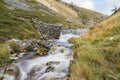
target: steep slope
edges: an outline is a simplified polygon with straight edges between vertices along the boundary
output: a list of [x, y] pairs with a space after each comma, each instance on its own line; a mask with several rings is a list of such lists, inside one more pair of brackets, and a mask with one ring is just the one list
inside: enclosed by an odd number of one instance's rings
[[[58, 22], [68, 26], [79, 26], [83, 25], [88, 26], [92, 26], [100, 22], [106, 18], [106, 16], [102, 14], [98, 13], [97, 12], [82, 8], [76, 6], [71, 4], [66, 3], [60, 0], [11, 0], [13, 1], [9, 0], [4, 0], [9, 6], [8, 5], [8, 9], [12, 10], [16, 9], [20, 9], [28, 11], [36, 11], [36, 10], [41, 12], [42, 11], [48, 14], [50, 14], [56, 16], [57, 18], [61, 18], [56, 21], [57, 22]], [[49, 18], [46, 18], [48, 19], [44, 19], [48, 21]], [[43, 15], [45, 18], [44, 14]], [[50, 21], [53, 22], [55, 21]]]
[[79, 7], [72, 4], [69, 4], [64, 2], [60, 0], [43, 0], [45, 1], [41, 0], [36, 0], [41, 3], [50, 9], [51, 9], [61, 15], [65, 17], [65, 18], [72, 19], [71, 21], [81, 24], [89, 26], [97, 25], [96, 24], [102, 21], [106, 18], [106, 16], [97, 12], [90, 10]]
[[75, 6], [76, 5], [69, 5], [72, 9], [76, 11], [79, 17], [80, 18], [78, 18], [81, 23], [82, 21], [82, 24], [89, 26], [93, 26], [99, 23], [104, 20], [106, 19], [104, 18], [108, 17], [100, 13], [93, 11], [92, 11], [88, 9], [83, 8]]
[[70, 6], [65, 5], [65, 4], [58, 0], [59, 1], [55, 0], [43, 0], [45, 1], [41, 0], [36, 0], [39, 2], [43, 4], [54, 11], [63, 16], [69, 18], [78, 18], [78, 16], [76, 12], [71, 8], [68, 7]]
[[85, 80], [120, 80], [120, 12], [117, 12], [117, 13], [111, 16], [107, 19], [95, 27], [91, 28], [89, 35], [84, 36], [86, 37], [73, 39], [70, 41], [76, 45], [73, 47], [75, 54], [75, 59], [71, 68], [71, 80], [80, 80], [78, 79]]

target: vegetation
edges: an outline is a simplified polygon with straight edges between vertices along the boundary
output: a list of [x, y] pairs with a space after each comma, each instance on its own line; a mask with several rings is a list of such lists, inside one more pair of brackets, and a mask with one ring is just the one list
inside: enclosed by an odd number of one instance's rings
[[97, 12], [86, 9], [79, 7], [76, 6], [72, 4], [67, 4], [69, 3], [64, 2], [61, 0], [43, 0], [45, 1], [41, 1], [39, 2], [46, 6], [50, 9], [51, 9], [55, 12], [67, 19], [71, 19], [74, 21], [72, 23], [76, 25], [72, 25], [72, 27], [75, 26], [73, 27], [78, 26], [82, 26], [79, 24], [92, 26], [88, 24], [95, 24], [100, 22], [106, 18], [106, 16]]
[[120, 80], [120, 31], [119, 33], [120, 29], [120, 12], [117, 12], [117, 13], [110, 17], [106, 20], [101, 23], [96, 27], [91, 28], [91, 29], [88, 36], [87, 34], [85, 37], [79, 38], [71, 39], [71, 42], [75, 44], [74, 48], [73, 46], [74, 51], [75, 59], [72, 66], [71, 67], [71, 80]]
[[4, 45], [0, 44], [0, 67], [4, 66], [12, 60], [9, 60], [9, 56], [10, 52]]
[[72, 3], [71, 4], [67, 4], [69, 7], [76, 11], [78, 15], [78, 19], [82, 22], [82, 24], [86, 25], [91, 26], [90, 24], [92, 23], [92, 20], [94, 24], [92, 25], [97, 25], [95, 24], [99, 23], [104, 20], [107, 16], [104, 15], [100, 13], [93, 11], [91, 11], [91, 10], [80, 7], [77, 6]]
[[[1, 0], [0, 3], [0, 14], [1, 12], [0, 19], [0, 43], [1, 43], [7, 40], [12, 38], [19, 39], [28, 39], [35, 38], [39, 39], [40, 38], [40, 34], [31, 22], [23, 20], [22, 20], [18, 17], [18, 13], [19, 14], [23, 12], [18, 10], [13, 11], [9, 10], [5, 7], [5, 3]], [[25, 13], [26, 12], [22, 13], [25, 14]]]
[[[46, 0], [51, 6], [52, 7], [53, 7], [58, 11], [56, 12], [63, 16], [67, 18], [78, 18], [78, 15], [77, 14], [73, 9], [66, 5], [63, 5], [65, 4], [61, 2], [63, 1], [50, 0]], [[55, 11], [54, 8], [53, 10]]]

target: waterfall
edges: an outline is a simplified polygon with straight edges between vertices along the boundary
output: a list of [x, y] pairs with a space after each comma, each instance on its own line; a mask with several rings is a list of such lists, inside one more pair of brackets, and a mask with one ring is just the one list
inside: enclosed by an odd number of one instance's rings
[[[68, 41], [70, 38], [75, 37], [83, 36], [87, 33], [89, 29], [87, 28], [88, 29], [84, 29], [80, 28], [82, 29], [66, 29], [61, 31], [61, 34], [59, 39], [53, 42], [51, 47], [49, 51], [47, 56], [44, 56], [33, 59], [29, 59], [25, 58], [21, 60], [20, 58], [20, 60], [18, 59], [16, 66], [16, 73], [15, 80], [49, 80], [58, 79], [62, 80], [63, 79], [67, 76], [69, 72], [69, 68], [72, 60], [73, 60], [73, 53], [71, 49], [72, 45]], [[9, 79], [4, 79], [7, 80]]]
[[61, 31], [62, 35], [67, 34], [72, 34], [76, 35], [83, 36], [89, 31], [89, 28], [81, 28], [77, 29], [66, 29]]

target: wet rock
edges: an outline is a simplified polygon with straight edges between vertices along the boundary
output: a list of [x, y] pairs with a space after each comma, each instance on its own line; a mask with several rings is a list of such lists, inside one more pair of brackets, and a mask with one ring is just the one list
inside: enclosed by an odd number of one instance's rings
[[63, 53], [64, 53], [65, 49], [60, 49], [60, 52]]
[[50, 49], [49, 53], [51, 53], [55, 51], [57, 49], [53, 47], [53, 48]]
[[41, 56], [42, 55], [36, 53], [31, 56], [27, 57], [27, 59], [33, 59], [37, 58]]
[[15, 54], [11, 54], [9, 58], [12, 60], [16, 60], [20, 58], [21, 57], [22, 57], [27, 53], [13, 53]]
[[38, 40], [32, 39], [34, 40], [17, 40], [14, 39], [7, 41], [6, 45], [8, 46], [6, 46], [11, 52], [11, 54], [23, 52], [31, 52], [35, 50], [36, 49], [37, 50], [39, 48], [43, 47], [47, 49], [49, 49], [51, 45], [50, 44], [51, 42], [50, 41]]
[[45, 72], [45, 73], [52, 72], [54, 71], [54, 67], [53, 66], [49, 66], [49, 68], [48, 66]]
[[45, 54], [49, 51], [45, 48], [43, 47], [39, 47], [41, 48], [38, 48], [36, 53], [41, 53]]
[[4, 67], [2, 75], [3, 75], [2, 78], [3, 76], [3, 80], [9, 80], [5, 78], [12, 76], [10, 77], [15, 76], [15, 71], [14, 73], [15, 69], [15, 65], [14, 64], [10, 64], [8, 65], [5, 67]]
[[12, 60], [16, 60], [20, 58], [18, 57], [13, 56], [12, 58], [12, 56], [8, 57]]
[[52, 61], [47, 63], [46, 62], [46, 66], [57, 65], [61, 63], [58, 61]]
[[5, 72], [8, 71], [14, 71], [15, 67], [15, 65], [14, 64], [10, 64], [5, 67]]
[[20, 53], [16, 56], [19, 57], [23, 57], [23, 55], [27, 54], [25, 53]]
[[44, 56], [48, 54], [47, 53], [43, 53], [39, 52], [40, 53], [35, 53], [40, 56]]
[[4, 77], [0, 77], [0, 80], [4, 80]]

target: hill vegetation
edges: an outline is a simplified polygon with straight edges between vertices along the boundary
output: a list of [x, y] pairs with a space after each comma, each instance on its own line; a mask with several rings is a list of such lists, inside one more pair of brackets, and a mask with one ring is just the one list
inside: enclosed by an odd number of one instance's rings
[[91, 28], [91, 29], [88, 35], [84, 36], [86, 37], [72, 39], [71, 42], [75, 44], [74, 48], [73, 46], [74, 51], [75, 59], [71, 68], [71, 80], [80, 80], [78, 79], [85, 80], [120, 80], [120, 22], [120, 12], [117, 12], [106, 20], [101, 23], [95, 27]]
[[41, 1], [43, 0], [36, 0], [46, 6], [50, 9], [51, 9], [59, 14], [64, 17], [70, 19], [68, 18], [72, 19], [72, 21], [78, 24], [80, 24], [90, 26], [96, 25], [98, 23], [104, 20], [107, 16], [104, 15], [100, 13], [90, 10], [79, 7], [72, 4], [70, 4], [66, 3], [61, 0], [47, 0]]
[[[86, 19], [89, 17], [92, 15], [104, 16], [103, 14], [99, 14], [95, 12], [85, 9], [81, 9], [80, 7], [79, 11], [76, 10], [71, 7], [71, 5], [60, 1], [58, 0], [39, 0], [39, 2], [36, 0], [0, 0], [0, 64], [1, 64], [0, 66], [4, 64], [5, 63], [10, 62], [9, 57], [10, 52], [3, 44], [8, 40], [12, 39], [12, 38], [24, 40], [22, 39], [41, 39], [40, 33], [37, 29], [34, 24], [34, 20], [40, 21], [53, 24], [59, 23], [63, 25], [64, 27], [67, 26], [71, 28], [79, 27], [83, 27], [87, 25], [82, 22], [85, 21], [87, 21], [88, 20], [84, 20], [82, 21], [82, 17], [83, 19], [86, 18]], [[72, 21], [67, 21], [68, 18], [72, 18]], [[46, 5], [47, 4], [52, 5], [52, 8]], [[89, 18], [88, 21], [92, 21], [90, 20], [94, 17], [90, 17], [92, 18]], [[83, 14], [79, 13], [82, 12], [83, 12]], [[87, 15], [88, 17], [86, 17]], [[93, 24], [92, 22], [91, 24]], [[78, 10], [78, 7], [77, 8]], [[83, 11], [80, 11], [81, 10]], [[83, 15], [84, 14], [86, 15]]]

